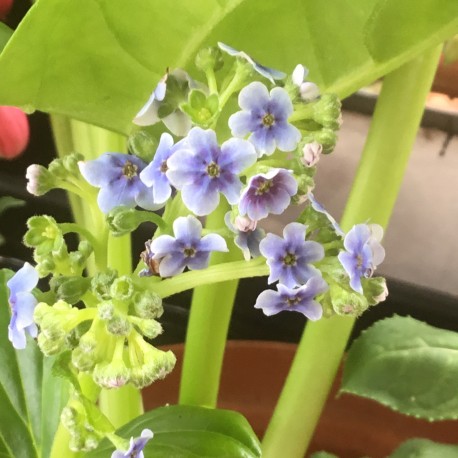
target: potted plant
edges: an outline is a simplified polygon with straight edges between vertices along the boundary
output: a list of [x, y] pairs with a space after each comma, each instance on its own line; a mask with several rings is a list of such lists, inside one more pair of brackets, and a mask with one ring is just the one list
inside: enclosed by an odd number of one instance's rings
[[[2, 26], [0, 103], [50, 112], [59, 157], [46, 166], [33, 164], [27, 169], [28, 191], [38, 197], [56, 188], [68, 191], [76, 222], [61, 222], [46, 214], [30, 217], [24, 241], [33, 250], [34, 266], [27, 262], [18, 272], [2, 271], [1, 345], [4, 363], [0, 378], [2, 408], [0, 450], [7, 456], [166, 456], [303, 456], [308, 447], [357, 316], [387, 297], [385, 280], [372, 274], [385, 255], [380, 240], [390, 215], [440, 54], [440, 43], [457, 31], [456, 4], [445, 0], [433, 8], [429, 2], [358, 2], [358, 9], [337, 3], [324, 7], [311, 2], [296, 4], [201, 3], [111, 0], [87, 2], [41, 0], [34, 5], [14, 33]], [[308, 322], [261, 446], [248, 422], [237, 412], [215, 409], [227, 332], [238, 280], [268, 275], [276, 289], [261, 292], [254, 306], [270, 316], [283, 311], [300, 312], [313, 322]], [[353, 345], [344, 374], [343, 389], [373, 398], [403, 412], [434, 419], [455, 418], [454, 398], [449, 381], [454, 369], [449, 360], [457, 343], [455, 334], [427, 327], [410, 319], [395, 318], [376, 325]], [[340, 226], [313, 196], [313, 177], [320, 155], [332, 152], [340, 123], [340, 100], [374, 78], [386, 75], [352, 195]], [[143, 413], [140, 389], [168, 376], [177, 360], [170, 350], [157, 348], [154, 340], [161, 332], [162, 299], [193, 289], [178, 404]], [[299, 219], [286, 225], [282, 236], [264, 233], [257, 222], [300, 202], [308, 202]], [[156, 225], [136, 266], [131, 266], [131, 232], [144, 222]], [[450, 451], [449, 446], [417, 442], [405, 445], [398, 454], [414, 449]], [[430, 386], [434, 372], [444, 374], [426, 394], [423, 375]], [[39, 277], [49, 278], [49, 288], [35, 289]], [[258, 63], [248, 51], [264, 62], [287, 71], [274, 70]], [[242, 52], [225, 44], [241, 45]], [[68, 234], [78, 235], [73, 245]]]

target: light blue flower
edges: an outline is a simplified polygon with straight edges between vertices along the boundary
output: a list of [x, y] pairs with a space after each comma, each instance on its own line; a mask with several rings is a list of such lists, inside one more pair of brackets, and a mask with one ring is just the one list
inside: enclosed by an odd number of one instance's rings
[[128, 450], [124, 451], [117, 450], [112, 453], [111, 458], [144, 458], [143, 450], [149, 440], [153, 438], [154, 435], [152, 431], [148, 429], [144, 429], [141, 433], [140, 437], [134, 439], [133, 436], [130, 440], [130, 446]]
[[323, 258], [324, 252], [323, 246], [314, 241], [305, 241], [306, 226], [296, 222], [287, 224], [283, 231], [283, 238], [274, 234], [269, 234], [260, 242], [260, 252], [265, 257], [270, 268], [270, 274], [268, 280], [269, 285], [279, 279], [279, 282], [290, 288], [304, 284], [312, 277], [321, 275], [320, 271], [310, 264]]
[[147, 187], [152, 189], [152, 194], [154, 202], [157, 204], [165, 203], [171, 196], [172, 190], [169, 180], [166, 175], [168, 168], [167, 161], [174, 152], [181, 146], [181, 141], [174, 145], [173, 137], [167, 133], [163, 133], [161, 136], [160, 141], [152, 162], [141, 171], [139, 175], [141, 180]]
[[262, 65], [257, 62], [253, 59], [246, 53], [242, 51], [237, 50], [228, 45], [218, 41], [218, 45], [221, 50], [234, 57], [238, 57], [248, 62], [253, 68], [257, 72], [264, 77], [270, 80], [274, 85], [276, 80], [281, 80], [285, 78], [286, 74], [282, 72]]
[[257, 227], [257, 222], [253, 221], [246, 217], [237, 216], [233, 225], [231, 221], [231, 212], [227, 212], [225, 216], [225, 221], [226, 225], [236, 236], [234, 241], [237, 247], [241, 249], [245, 260], [249, 261], [252, 258], [260, 257], [259, 245], [261, 241], [265, 236], [265, 231], [261, 228]]
[[31, 264], [25, 263], [23, 267], [15, 273], [15, 275], [6, 283], [10, 291], [9, 302], [11, 309], [11, 319], [8, 328], [8, 337], [15, 349], [24, 349], [26, 346], [26, 333], [35, 338], [37, 335], [37, 327], [33, 320], [34, 309], [37, 304], [37, 300], [31, 292], [36, 286], [38, 282], [38, 273]]
[[163, 204], [155, 204], [152, 191], [140, 180], [139, 175], [146, 165], [141, 159], [133, 155], [117, 153], [104, 153], [98, 158], [94, 160], [79, 163], [79, 167], [82, 175], [91, 185], [101, 188], [98, 194], [98, 205], [102, 212], [107, 213], [115, 207], [122, 205], [133, 208], [137, 205], [145, 209], [154, 210], [161, 208]]
[[179, 274], [187, 267], [191, 269], [203, 269], [208, 266], [209, 258], [212, 251], [228, 251], [227, 244], [222, 236], [215, 234], [209, 234], [201, 238], [202, 226], [199, 220], [190, 214], [188, 217], [180, 217], [175, 220], [173, 224], [173, 229], [175, 237], [168, 235], [162, 235], [152, 241], [150, 248], [153, 254], [153, 259], [159, 260], [159, 273], [161, 277], [170, 277]]
[[363, 293], [361, 278], [364, 277], [368, 278], [372, 276], [375, 269], [383, 260], [385, 256], [385, 251], [380, 242], [383, 236], [383, 230], [380, 225], [373, 224], [369, 225], [365, 224], [357, 224], [346, 235], [344, 241], [344, 246], [346, 250], [338, 254], [338, 258], [347, 273], [350, 277], [350, 285], [352, 289], [361, 294]]
[[237, 174], [256, 162], [257, 156], [253, 146], [247, 141], [241, 139], [231, 138], [219, 147], [215, 132], [211, 130], [206, 130], [196, 127], [191, 130], [183, 143], [167, 161], [168, 169], [166, 173], [167, 177], [174, 186], [181, 191], [183, 201], [186, 206], [197, 215], [201, 216], [209, 214], [218, 206], [221, 192], [230, 204], [238, 204], [242, 184]]
[[282, 311], [295, 311], [301, 313], [309, 319], [313, 321], [319, 320], [322, 316], [323, 311], [321, 305], [313, 298], [329, 289], [327, 284], [320, 276], [314, 276], [309, 279], [306, 284], [298, 288], [292, 289], [280, 284], [277, 285], [278, 291], [266, 290], [259, 295], [254, 308], [262, 309], [265, 315], [270, 316], [278, 313]]
[[250, 133], [249, 140], [254, 144], [260, 156], [272, 154], [277, 148], [282, 151], [287, 152], [295, 150], [301, 138], [300, 130], [288, 123], [288, 118], [293, 112], [293, 106], [286, 90], [276, 87], [269, 92], [265, 85], [259, 82], [253, 82], [241, 90], [239, 97], [239, 106], [243, 109], [229, 117], [229, 126], [234, 136], [243, 137]]
[[269, 213], [280, 215], [289, 205], [291, 201], [291, 197], [297, 193], [298, 185], [290, 170], [283, 169], [272, 169], [264, 174], [258, 174], [251, 177], [246, 187], [242, 192], [239, 204], [239, 211], [242, 216], [246, 215], [252, 220], [258, 221], [268, 216]]

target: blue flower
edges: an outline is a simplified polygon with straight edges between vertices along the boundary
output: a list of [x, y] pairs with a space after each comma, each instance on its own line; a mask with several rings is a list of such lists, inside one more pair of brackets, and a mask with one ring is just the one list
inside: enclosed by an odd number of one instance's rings
[[362, 277], [368, 278], [372, 276], [375, 269], [383, 260], [385, 256], [385, 251], [380, 242], [383, 235], [383, 230], [380, 225], [373, 224], [369, 225], [365, 224], [357, 224], [346, 235], [344, 241], [344, 246], [346, 251], [339, 253], [338, 258], [347, 273], [350, 277], [350, 287], [357, 292], [362, 294], [363, 290], [361, 282]]
[[[141, 126], [150, 126], [162, 121], [165, 125], [174, 135], [181, 136], [185, 136], [191, 128], [191, 122], [188, 116], [178, 109], [173, 110], [169, 115], [159, 118], [159, 109], [166, 96], [167, 90], [167, 81], [169, 74], [168, 72], [160, 81], [150, 96], [146, 103], [137, 114], [133, 121], [134, 124]], [[175, 69], [170, 74], [180, 82], [186, 83], [190, 86], [194, 85], [188, 74], [180, 69]]]
[[235, 224], [232, 224], [230, 216], [231, 216], [231, 212], [227, 212], [225, 216], [225, 222], [227, 227], [233, 232], [237, 234], [234, 241], [237, 247], [241, 249], [245, 260], [249, 261], [251, 258], [260, 257], [259, 245], [261, 241], [265, 236], [265, 232], [262, 228], [257, 228], [257, 222], [253, 221], [246, 217], [237, 216], [235, 220]]
[[140, 180], [139, 175], [146, 165], [141, 159], [133, 155], [117, 153], [105, 153], [95, 160], [84, 162], [80, 162], [79, 167], [82, 175], [91, 185], [101, 188], [98, 195], [98, 204], [103, 213], [107, 213], [115, 207], [122, 205], [133, 208], [137, 205], [149, 210], [156, 210], [164, 205], [154, 203], [152, 191]]
[[266, 290], [259, 295], [254, 308], [262, 309], [265, 315], [270, 316], [278, 313], [282, 311], [295, 311], [301, 313], [309, 319], [313, 321], [319, 320], [322, 316], [323, 311], [321, 305], [314, 300], [315, 296], [324, 292], [329, 288], [327, 284], [320, 276], [314, 276], [309, 279], [305, 285], [295, 289], [291, 289], [281, 284], [277, 284], [278, 291]]
[[312, 208], [316, 211], [325, 215], [331, 224], [335, 231], [339, 236], [343, 236], [345, 234], [344, 233], [337, 222], [331, 214], [327, 212], [325, 208], [317, 201], [312, 193], [308, 193], [308, 195], [307, 196], [311, 204]]
[[246, 53], [242, 51], [239, 51], [219, 41], [218, 44], [219, 48], [231, 56], [238, 57], [247, 61], [253, 68], [257, 72], [264, 77], [270, 80], [274, 85], [276, 80], [281, 80], [285, 78], [286, 74], [280, 71], [273, 69], [267, 67], [260, 64], [253, 59]]
[[196, 126], [189, 133], [182, 145], [167, 161], [168, 169], [166, 174], [171, 183], [177, 188], [181, 190], [183, 202], [191, 211], [200, 216], [210, 214], [217, 206], [220, 199], [219, 193], [224, 194], [230, 204], [238, 203], [242, 184], [238, 176], [240, 172], [256, 162], [257, 156], [253, 147], [248, 141], [233, 138], [228, 140], [219, 147], [217, 141], [215, 132], [211, 130], [204, 130]]
[[283, 238], [273, 234], [269, 234], [261, 241], [260, 246], [261, 254], [265, 257], [270, 268], [270, 275], [267, 282], [270, 284], [278, 280], [287, 287], [292, 288], [296, 286], [305, 284], [312, 276], [321, 276], [321, 272], [309, 263], [321, 260], [324, 255], [324, 249], [319, 243], [305, 240], [306, 230], [306, 225], [294, 222], [286, 225], [283, 231]]
[[287, 92], [282, 88], [276, 87], [269, 92], [266, 86], [259, 82], [252, 82], [239, 93], [239, 105], [243, 110], [232, 115], [229, 119], [229, 126], [234, 136], [239, 137], [244, 137], [251, 132], [249, 139], [255, 146], [259, 155], [270, 155], [277, 149], [287, 152], [295, 150], [301, 138], [299, 130], [288, 122], [288, 118], [293, 112], [293, 106]]
[[198, 219], [190, 215], [186, 217], [180, 217], [175, 220], [173, 224], [173, 229], [175, 237], [168, 235], [162, 235], [151, 242], [151, 251], [154, 253], [153, 258], [159, 260], [159, 273], [161, 277], [170, 277], [179, 274], [187, 267], [191, 269], [205, 269], [208, 265], [210, 253], [213, 251], [229, 251], [224, 238], [216, 234], [209, 234], [201, 238], [202, 226]]
[[154, 435], [152, 431], [148, 429], [144, 429], [141, 433], [140, 437], [134, 439], [133, 436], [130, 440], [130, 445], [129, 449], [124, 452], [119, 450], [114, 451], [111, 456], [111, 458], [144, 458], [143, 450], [149, 440], [153, 438]]
[[264, 174], [262, 173], [251, 177], [246, 188], [242, 191], [239, 204], [239, 211], [242, 216], [246, 215], [252, 220], [256, 221], [267, 217], [269, 213], [276, 214], [281, 214], [289, 205], [291, 201], [291, 197], [297, 193], [298, 185], [291, 172], [285, 169], [272, 169]]
[[15, 275], [6, 283], [10, 291], [9, 302], [12, 312], [10, 323], [8, 327], [8, 337], [15, 349], [24, 349], [26, 346], [26, 332], [33, 337], [37, 337], [37, 327], [33, 320], [34, 311], [37, 301], [31, 292], [36, 286], [38, 282], [38, 274], [34, 268], [29, 263], [25, 263], [23, 267], [15, 273]]
[[320, 92], [318, 87], [315, 83], [304, 81], [308, 74], [308, 70], [302, 64], [298, 64], [293, 72], [292, 77], [292, 81], [294, 85], [298, 87], [298, 89], [301, 99], [307, 102], [315, 100], [320, 96]]
[[172, 191], [169, 180], [166, 175], [168, 168], [167, 161], [170, 157], [180, 146], [182, 142], [178, 142], [174, 147], [173, 137], [167, 133], [163, 133], [161, 136], [160, 141], [152, 162], [141, 171], [139, 175], [141, 180], [148, 188], [152, 188], [152, 194], [154, 202], [158, 204], [164, 203], [170, 198]]

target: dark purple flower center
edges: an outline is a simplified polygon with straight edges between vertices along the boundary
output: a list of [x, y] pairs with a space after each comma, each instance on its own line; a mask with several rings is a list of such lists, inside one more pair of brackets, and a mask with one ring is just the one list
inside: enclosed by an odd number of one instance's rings
[[130, 180], [131, 179], [138, 175], [137, 174], [138, 167], [136, 165], [129, 161], [126, 161], [126, 162], [123, 167], [122, 172], [125, 177]]
[[270, 190], [273, 185], [273, 180], [267, 180], [267, 179], [260, 182], [255, 192], [255, 195], [261, 195], [265, 194], [270, 191]]
[[215, 178], [219, 176], [220, 174], [220, 168], [215, 162], [211, 162], [207, 167], [207, 172], [210, 177]]
[[269, 113], [268, 113], [264, 115], [262, 119], [262, 124], [266, 127], [272, 127], [275, 123], [275, 118], [273, 114]]
[[163, 161], [160, 167], [160, 172], [165, 173], [167, 172], [168, 168], [167, 161], [165, 161], [167, 160]]
[[296, 265], [297, 261], [297, 256], [292, 253], [287, 253], [286, 256], [283, 257], [283, 264], [288, 266], [292, 266]]
[[299, 297], [295, 296], [296, 297], [288, 297], [286, 301], [287, 306], [290, 307], [294, 306], [300, 303], [301, 301], [301, 299]]
[[186, 257], [194, 257], [196, 253], [196, 249], [192, 247], [187, 247], [184, 249], [184, 253]]

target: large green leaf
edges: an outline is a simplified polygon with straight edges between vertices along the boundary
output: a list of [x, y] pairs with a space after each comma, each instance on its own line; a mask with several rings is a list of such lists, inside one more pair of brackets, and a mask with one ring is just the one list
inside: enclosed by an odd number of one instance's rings
[[425, 439], [412, 439], [402, 444], [398, 449], [389, 456], [389, 458], [456, 458], [458, 455], [458, 446], [445, 444], [436, 443]]
[[0, 53], [12, 35], [13, 31], [13, 30], [9, 28], [5, 23], [0, 22]]
[[345, 366], [341, 390], [375, 400], [399, 412], [428, 420], [458, 419], [458, 397], [456, 393], [456, 381], [458, 377], [458, 333], [435, 328], [412, 318], [396, 316], [376, 323], [354, 342], [350, 350]]
[[[377, 36], [382, 42], [385, 36], [393, 33], [389, 21], [379, 14], [376, 21], [373, 10], [378, 0], [330, 0], [326, 3], [309, 0], [168, 0], [39, 0], [29, 12], [0, 57], [0, 71], [3, 80], [0, 89], [0, 104], [15, 104], [29, 110], [35, 109], [62, 114], [125, 133], [130, 131], [132, 118], [140, 108], [167, 67], [185, 66], [190, 69], [196, 52], [201, 46], [223, 41], [249, 52], [265, 64], [289, 71], [300, 61], [310, 68], [310, 77], [322, 87], [344, 97], [403, 63], [416, 52], [439, 43], [457, 30], [455, 19], [445, 16], [430, 4], [405, 19], [403, 26], [409, 31], [417, 20], [430, 23], [423, 31], [397, 36], [395, 45], [387, 56], [374, 61], [365, 45], [365, 32], [373, 42]], [[371, 19], [373, 33], [366, 30], [366, 22]]]
[[[143, 429], [148, 428], [154, 432], [154, 438], [150, 441], [145, 449], [145, 455], [157, 458], [205, 458], [209, 457], [252, 458], [261, 456], [260, 444], [249, 424], [243, 416], [235, 412], [224, 410], [219, 410], [190, 406], [167, 406], [150, 411], [121, 428], [117, 433], [124, 437], [139, 436]], [[105, 439], [96, 450], [88, 454], [86, 458], [104, 458], [111, 455], [114, 447]]]
[[68, 386], [64, 380], [51, 376], [52, 359], [43, 357], [34, 341], [30, 339], [25, 350], [14, 350], [7, 336], [7, 328], [10, 318], [6, 282], [11, 273], [1, 269], [0, 274], [0, 447], [0, 456], [4, 455], [16, 458], [48, 457], [63, 405], [65, 405]]

